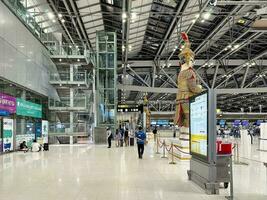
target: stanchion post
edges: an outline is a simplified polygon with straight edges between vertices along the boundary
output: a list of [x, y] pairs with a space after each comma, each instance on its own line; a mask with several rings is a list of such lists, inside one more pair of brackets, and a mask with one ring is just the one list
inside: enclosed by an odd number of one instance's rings
[[163, 154], [161, 158], [167, 158], [166, 155], [165, 150], [166, 144], [164, 139], [163, 141]]
[[237, 142], [236, 144], [236, 148], [235, 146], [236, 150], [235, 152], [236, 156], [235, 154], [236, 159], [234, 159], [234, 164], [239, 165], [248, 165], [248, 163], [242, 162], [240, 162], [239, 150], [239, 146]]
[[174, 153], [173, 149], [174, 145], [173, 147], [173, 141], [171, 144], [171, 162], [168, 163], [171, 164], [176, 164], [176, 162], [174, 162]]
[[232, 159], [232, 155], [230, 158], [230, 196], [226, 196], [226, 199], [231, 200], [233, 200], [234, 196], [233, 181], [233, 166], [232, 161], [233, 163]]
[[159, 140], [157, 136], [156, 141], [157, 141], [156, 148], [157, 149], [156, 154], [160, 154], [159, 149]]

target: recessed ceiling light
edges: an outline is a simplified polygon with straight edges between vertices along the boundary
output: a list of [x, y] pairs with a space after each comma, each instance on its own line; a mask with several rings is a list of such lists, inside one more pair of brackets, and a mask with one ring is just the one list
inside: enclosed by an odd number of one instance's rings
[[210, 12], [207, 12], [203, 14], [203, 19], [207, 20], [208, 19], [210, 18], [211, 14]]
[[48, 12], [48, 14], [47, 14], [49, 19], [54, 19], [55, 17], [55, 16], [52, 12]]
[[122, 13], [122, 18], [125, 19], [127, 18], [127, 14], [125, 13], [126, 12]]

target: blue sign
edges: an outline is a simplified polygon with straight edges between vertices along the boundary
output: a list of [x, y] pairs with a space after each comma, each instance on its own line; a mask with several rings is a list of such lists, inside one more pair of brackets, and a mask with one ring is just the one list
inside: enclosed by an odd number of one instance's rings
[[8, 111], [4, 110], [0, 110], [0, 116], [9, 116], [10, 114]]

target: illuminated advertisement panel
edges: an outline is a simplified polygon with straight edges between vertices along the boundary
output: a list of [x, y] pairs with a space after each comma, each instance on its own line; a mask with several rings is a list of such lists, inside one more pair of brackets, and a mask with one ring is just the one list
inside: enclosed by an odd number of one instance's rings
[[200, 156], [201, 157], [205, 159], [207, 159], [208, 151], [208, 95], [207, 93], [203, 93], [201, 94], [190, 98], [190, 128], [189, 126], [190, 132], [190, 151], [192, 155]]

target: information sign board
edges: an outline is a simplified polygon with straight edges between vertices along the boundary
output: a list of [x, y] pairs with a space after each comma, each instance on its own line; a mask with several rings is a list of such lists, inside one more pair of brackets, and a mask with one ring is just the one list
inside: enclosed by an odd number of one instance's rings
[[208, 94], [206, 93], [202, 93], [198, 95], [190, 98], [190, 128], [189, 126], [190, 132], [190, 153], [206, 160], [208, 156]]

